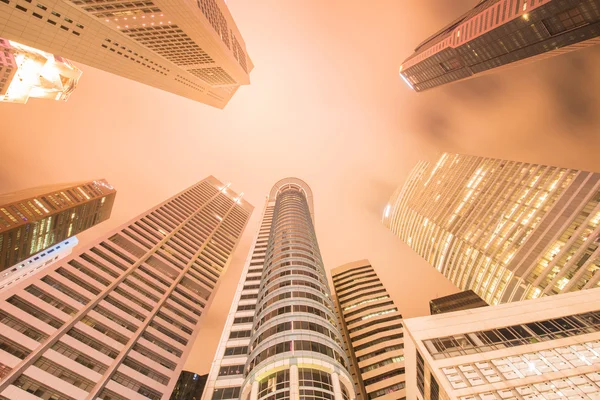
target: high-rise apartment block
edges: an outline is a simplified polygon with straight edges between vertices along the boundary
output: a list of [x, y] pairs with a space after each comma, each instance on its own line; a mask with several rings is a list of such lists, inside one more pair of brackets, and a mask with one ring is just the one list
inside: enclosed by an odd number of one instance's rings
[[464, 310], [488, 306], [489, 305], [475, 293], [471, 290], [467, 290], [446, 296], [430, 300], [430, 311], [431, 315]]
[[75, 255], [57, 263], [0, 293], [0, 398], [14, 400], [54, 399], [59, 400], [89, 399], [114, 400], [168, 400], [200, 327], [202, 316], [211, 302], [220, 277], [228, 265], [253, 208], [214, 177], [209, 177], [128, 222]]
[[537, 164], [455, 154], [444, 154], [435, 165], [422, 161], [416, 166], [403, 186], [395, 192], [384, 212], [383, 223], [461, 290], [471, 289], [490, 305], [591, 288], [600, 286], [600, 174]]
[[0, 272], [10, 268], [33, 255], [108, 219], [111, 213], [116, 194], [116, 190], [103, 179], [76, 183], [53, 185], [28, 189], [17, 192], [0, 195]]
[[352, 365], [352, 374], [357, 387], [360, 399], [370, 400], [374, 399], [387, 400], [406, 399], [404, 379], [405, 375], [402, 316], [368, 260], [359, 260], [331, 270], [334, 286], [336, 307], [340, 318], [345, 340]]
[[245, 44], [224, 0], [200, 0], [191, 2], [185, 1], [152, 0], [121, 2], [106, 2], [102, 0], [40, 0], [33, 3], [28, 0], [3, 0], [0, 4], [0, 37], [112, 73], [163, 90], [219, 108], [224, 107], [240, 85], [249, 84], [249, 75], [253, 65], [246, 51]]
[[346, 400], [355, 398], [353, 382], [348, 371], [348, 363], [314, 229], [313, 197], [310, 187], [304, 182], [295, 178], [286, 178], [276, 183], [267, 198], [260, 228], [243, 271], [209, 375], [208, 382], [203, 396], [203, 400], [242, 399], [248, 400], [311, 399]]
[[400, 76], [414, 91], [421, 91], [452, 82], [472, 77], [507, 65], [544, 58], [600, 43], [600, 0], [480, 0], [474, 8], [454, 21], [420, 44], [415, 50], [414, 54], [404, 61], [400, 68]]
[[0, 38], [0, 102], [26, 103], [30, 97], [66, 101], [74, 90], [82, 72], [66, 59], [26, 46]]
[[592, 290], [446, 314], [409, 319], [405, 320], [405, 341], [407, 398], [421, 400], [594, 400], [600, 399], [600, 288]]

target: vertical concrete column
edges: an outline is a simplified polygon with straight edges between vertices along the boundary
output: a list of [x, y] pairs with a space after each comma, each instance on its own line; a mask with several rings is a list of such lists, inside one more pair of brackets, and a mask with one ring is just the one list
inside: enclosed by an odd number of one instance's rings
[[299, 373], [297, 365], [291, 365], [290, 370], [290, 400], [299, 400]]
[[259, 382], [255, 380], [252, 384], [250, 399], [251, 400], [257, 400], [258, 398], [258, 394]]
[[335, 400], [343, 400], [343, 397], [340, 384], [339, 376], [337, 372], [333, 372], [331, 375], [333, 387], [335, 398]]

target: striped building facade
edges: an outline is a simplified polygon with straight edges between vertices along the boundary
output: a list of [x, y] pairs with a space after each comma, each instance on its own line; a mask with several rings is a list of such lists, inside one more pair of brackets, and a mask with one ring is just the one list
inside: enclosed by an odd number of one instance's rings
[[349, 357], [352, 363], [352, 374], [361, 399], [400, 400], [406, 399], [405, 386], [404, 346], [402, 316], [368, 260], [359, 260], [331, 270], [334, 286], [336, 307], [340, 318]]
[[215, 178], [209, 177], [128, 222], [73, 256], [60, 261], [28, 279], [13, 285], [0, 294], [0, 399], [5, 400], [148, 400], [168, 400], [199, 329], [203, 314], [211, 302], [220, 277], [226, 268], [252, 211], [252, 207]]

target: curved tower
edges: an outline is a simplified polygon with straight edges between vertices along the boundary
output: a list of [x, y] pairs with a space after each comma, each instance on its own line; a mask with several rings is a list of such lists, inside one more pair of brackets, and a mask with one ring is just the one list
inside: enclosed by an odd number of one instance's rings
[[[356, 398], [348, 367], [348, 363], [314, 229], [314, 216], [311, 190], [305, 182], [295, 178], [287, 178], [275, 183], [268, 198], [262, 223], [251, 256], [247, 261], [209, 378], [203, 400], [233, 398], [244, 400], [298, 399], [307, 400], [320, 399], [347, 400]], [[242, 356], [233, 349], [248, 348]]]

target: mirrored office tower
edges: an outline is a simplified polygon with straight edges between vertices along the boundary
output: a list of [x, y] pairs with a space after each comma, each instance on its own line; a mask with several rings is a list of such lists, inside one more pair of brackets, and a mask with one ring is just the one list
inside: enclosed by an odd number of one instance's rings
[[227, 267], [252, 210], [251, 206], [213, 177], [209, 177], [126, 223], [88, 247], [0, 293], [0, 398], [14, 400], [37, 399], [168, 400], [200, 327], [203, 314], [211, 302], [220, 277]]
[[266, 400], [279, 399], [319, 399], [342, 400], [355, 398], [354, 390], [327, 280], [315, 234], [312, 192], [307, 183], [295, 178], [287, 178], [276, 183], [267, 198], [260, 228], [243, 271], [209, 377], [203, 400], [218, 399]]
[[422, 161], [415, 167], [403, 186], [396, 191], [384, 211], [383, 222], [393, 232], [462, 290], [471, 289], [490, 305], [591, 288], [600, 286], [600, 174], [537, 164], [455, 154], [444, 154], [435, 165]]
[[104, 179], [72, 183], [48, 185], [0, 195], [0, 275], [15, 267], [22, 270], [21, 262], [39, 253], [106, 220], [110, 217], [116, 194], [116, 190]]
[[509, 65], [545, 58], [600, 43], [600, 0], [480, 0], [475, 7], [421, 43], [415, 50], [414, 54], [404, 61], [400, 68], [400, 76], [414, 91], [422, 91], [451, 82], [468, 78]]

